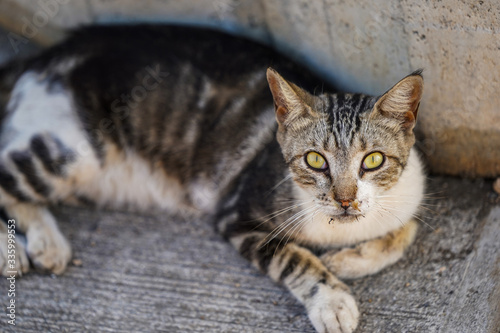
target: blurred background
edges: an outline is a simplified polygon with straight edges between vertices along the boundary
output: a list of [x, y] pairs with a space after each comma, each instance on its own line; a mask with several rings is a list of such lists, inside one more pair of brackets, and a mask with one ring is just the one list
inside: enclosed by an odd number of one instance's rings
[[495, 0], [477, 1], [374, 1], [362, 0], [354, 2], [333, 0], [312, 1], [308, 0], [217, 0], [213, 1], [191, 0], [176, 1], [164, 0], [37, 0], [1, 0], [0, 5], [0, 24], [5, 30], [0, 36], [3, 46], [0, 52], [0, 60], [33, 51], [35, 45], [48, 46], [61, 39], [66, 29], [88, 24], [107, 24], [141, 22], [175, 22], [215, 27], [262, 41], [309, 65], [319, 73], [347, 91], [381, 94], [397, 81], [415, 69], [424, 68], [426, 84], [419, 122], [420, 148], [427, 158], [431, 170], [437, 173], [469, 176], [492, 177], [500, 175], [500, 24], [500, 2]]
[[33, 51], [36, 46], [48, 46], [61, 39], [67, 29], [89, 24], [108, 24], [142, 22], [176, 22], [185, 24], [216, 27], [237, 34], [248, 36], [266, 43], [304, 63], [308, 64], [318, 73], [347, 91], [380, 95], [401, 78], [418, 68], [424, 68], [425, 84], [424, 99], [420, 108], [418, 131], [420, 149], [426, 157], [430, 168], [434, 173], [475, 177], [496, 177], [500, 175], [500, 2], [495, 0], [473, 1], [450, 0], [438, 1], [408, 0], [404, 1], [366, 0], [349, 1], [329, 0], [181, 0], [1, 0], [0, 5], [0, 24], [4, 29], [0, 34], [0, 61]]

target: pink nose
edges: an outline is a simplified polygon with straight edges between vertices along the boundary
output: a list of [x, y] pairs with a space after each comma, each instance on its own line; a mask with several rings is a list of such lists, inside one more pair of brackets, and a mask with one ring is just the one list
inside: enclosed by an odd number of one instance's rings
[[346, 210], [350, 207], [350, 202], [351, 204], [352, 200], [347, 200], [339, 199], [341, 200], [336, 200], [342, 205], [340, 206]]

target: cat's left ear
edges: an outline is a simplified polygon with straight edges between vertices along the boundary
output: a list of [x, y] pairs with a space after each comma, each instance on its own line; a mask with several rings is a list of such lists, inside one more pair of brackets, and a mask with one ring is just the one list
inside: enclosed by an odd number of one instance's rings
[[402, 129], [407, 131], [411, 131], [415, 125], [421, 98], [423, 91], [423, 83], [422, 70], [418, 70], [403, 79], [399, 82], [387, 92], [379, 98], [374, 107], [373, 113], [382, 115], [384, 117], [396, 120], [400, 124]]
[[284, 79], [278, 72], [271, 68], [268, 68], [267, 73], [267, 78], [273, 97], [275, 106], [276, 118], [280, 126], [286, 127], [293, 122], [297, 118], [310, 116], [314, 113], [309, 105], [313, 97], [307, 92], [296, 85]]

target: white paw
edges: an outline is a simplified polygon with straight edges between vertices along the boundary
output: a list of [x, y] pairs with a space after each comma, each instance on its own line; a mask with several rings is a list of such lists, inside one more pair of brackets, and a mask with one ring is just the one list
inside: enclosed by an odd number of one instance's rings
[[358, 278], [376, 273], [399, 260], [403, 256], [403, 251], [394, 251], [384, 250], [382, 246], [377, 242], [373, 241], [362, 244], [355, 248], [346, 248], [334, 253], [327, 253], [321, 256], [321, 260], [330, 271], [336, 276], [342, 279], [353, 279]]
[[7, 276], [15, 275], [20, 276], [25, 273], [29, 272], [29, 263], [24, 246], [19, 242], [15, 242], [15, 248], [10, 248], [9, 250], [8, 234], [1, 232], [0, 235], [0, 275]]
[[27, 239], [27, 253], [33, 264], [36, 268], [49, 271], [56, 274], [61, 274], [65, 270], [67, 265], [71, 258], [71, 248], [68, 242], [60, 232], [58, 229], [46, 227], [42, 225], [39, 225], [29, 228], [26, 235]]
[[325, 254], [321, 258], [326, 267], [336, 276], [341, 279], [352, 278], [358, 278], [370, 274], [372, 270], [372, 261], [370, 257], [362, 254], [359, 249], [345, 248], [333, 254]]
[[321, 333], [349, 333], [354, 331], [358, 325], [359, 315], [359, 311], [355, 300], [351, 294], [341, 289], [332, 289], [328, 286], [324, 285], [319, 288], [316, 296], [313, 301], [308, 307], [309, 318], [317, 331]]

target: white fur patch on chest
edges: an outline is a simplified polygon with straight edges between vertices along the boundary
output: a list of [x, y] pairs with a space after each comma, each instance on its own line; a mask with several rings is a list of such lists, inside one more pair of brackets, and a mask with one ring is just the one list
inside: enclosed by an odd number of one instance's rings
[[[421, 163], [416, 152], [412, 150], [407, 166], [396, 185], [376, 198], [373, 208], [363, 217], [359, 217], [357, 221], [348, 223], [330, 223], [330, 217], [320, 212], [310, 214], [305, 220], [300, 233], [296, 238], [301, 241], [312, 244], [327, 247], [333, 247], [350, 245], [382, 236], [401, 227], [411, 219], [417, 211], [423, 196], [424, 188], [424, 177]], [[295, 185], [296, 199], [304, 201], [311, 201], [310, 195]], [[315, 204], [311, 202], [307, 207], [311, 207]]]

